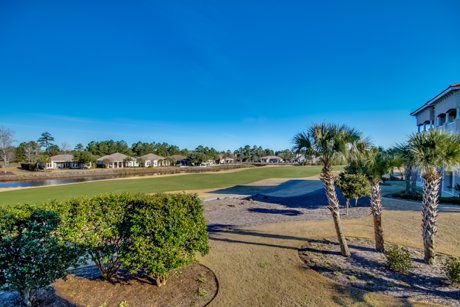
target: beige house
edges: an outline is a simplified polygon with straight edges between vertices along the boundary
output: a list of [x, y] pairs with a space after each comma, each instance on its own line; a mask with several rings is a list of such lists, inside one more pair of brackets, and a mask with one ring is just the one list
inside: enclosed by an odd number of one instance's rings
[[127, 156], [127, 155], [119, 153], [115, 153], [113, 154], [107, 155], [100, 158], [96, 161], [97, 166], [101, 167], [110, 168], [117, 168], [134, 167], [138, 167], [139, 165], [136, 158]]
[[[450, 133], [460, 134], [460, 83], [456, 83], [451, 85], [433, 98], [429, 100], [418, 109], [410, 114], [416, 118], [416, 124], [419, 132], [434, 129], [444, 130]], [[441, 191], [442, 196], [456, 196], [460, 193], [455, 190], [456, 185], [460, 183], [460, 167], [456, 170], [443, 172], [442, 186]], [[418, 184], [423, 184], [419, 178]]]
[[72, 154], [61, 154], [50, 157], [50, 162], [46, 164], [46, 169], [75, 169], [84, 168], [84, 167], [83, 163], [78, 163], [73, 161], [74, 157]]
[[275, 164], [282, 163], [284, 162], [282, 158], [278, 156], [265, 156], [260, 158], [260, 163]]
[[150, 153], [142, 156], [138, 159], [142, 161], [141, 164], [144, 167], [152, 167], [165, 166], [169, 166], [170, 164], [170, 162], [164, 157]]

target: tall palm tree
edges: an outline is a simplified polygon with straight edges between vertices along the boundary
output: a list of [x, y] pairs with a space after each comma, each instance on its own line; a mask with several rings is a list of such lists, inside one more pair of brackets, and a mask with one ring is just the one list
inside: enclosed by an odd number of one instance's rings
[[367, 158], [364, 165], [364, 171], [368, 178], [371, 188], [371, 212], [373, 216], [374, 227], [375, 245], [376, 250], [380, 252], [384, 252], [384, 239], [382, 223], [382, 213], [383, 209], [381, 201], [381, 192], [380, 185], [382, 176], [386, 174], [391, 170], [392, 166], [390, 158], [382, 149], [375, 147], [371, 147], [366, 152]]
[[[360, 139], [360, 135], [356, 130], [343, 126], [332, 124], [320, 123], [322, 124], [313, 124], [308, 131], [308, 133], [299, 133], [294, 138], [294, 142], [297, 147], [304, 148], [318, 156], [323, 167], [321, 173], [320, 177], [325, 189], [328, 202], [328, 207], [332, 215], [342, 255], [348, 257], [350, 254], [343, 230], [340, 217], [339, 204], [335, 188], [335, 179], [332, 171], [332, 167], [335, 161], [346, 158], [352, 144]], [[307, 138], [309, 142], [305, 142]], [[305, 143], [300, 143], [301, 140]]]
[[422, 174], [423, 182], [423, 189], [422, 230], [424, 245], [424, 261], [430, 264], [434, 263], [435, 247], [435, 237], [437, 230], [436, 224], [438, 209], [438, 197], [440, 188], [441, 176], [441, 171], [451, 169], [460, 163], [460, 135], [452, 135], [443, 131], [436, 130], [432, 130], [415, 134], [410, 137], [408, 147], [413, 156], [414, 163]]

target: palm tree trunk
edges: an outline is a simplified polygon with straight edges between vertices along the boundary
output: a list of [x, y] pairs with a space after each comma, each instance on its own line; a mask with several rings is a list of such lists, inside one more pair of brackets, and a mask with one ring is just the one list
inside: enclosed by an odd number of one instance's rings
[[430, 264], [434, 263], [435, 249], [435, 236], [437, 232], [436, 224], [438, 211], [438, 199], [440, 187], [440, 183], [441, 177], [438, 171], [434, 169], [433, 173], [425, 175], [423, 179], [424, 179], [423, 207], [422, 214], [422, 230], [424, 245], [424, 259], [426, 263]]
[[417, 176], [417, 172], [414, 170], [412, 170], [411, 173], [411, 189], [410, 194], [416, 194], [416, 186]]
[[339, 207], [340, 205], [337, 196], [334, 183], [334, 178], [332, 173], [329, 169], [325, 167], [321, 174], [321, 180], [323, 183], [328, 201], [328, 208], [331, 212], [333, 218], [336, 231], [341, 250], [342, 255], [346, 257], [350, 257], [350, 252], [348, 247], [341, 222]]
[[380, 252], [384, 252], [384, 240], [382, 222], [382, 210], [381, 197], [380, 184], [379, 180], [371, 180], [371, 210], [373, 217], [374, 226], [375, 244], [376, 250]]
[[405, 168], [405, 184], [406, 184], [405, 188], [405, 192], [406, 194], [410, 194], [411, 192], [411, 174], [412, 176], [411, 168], [407, 166]]

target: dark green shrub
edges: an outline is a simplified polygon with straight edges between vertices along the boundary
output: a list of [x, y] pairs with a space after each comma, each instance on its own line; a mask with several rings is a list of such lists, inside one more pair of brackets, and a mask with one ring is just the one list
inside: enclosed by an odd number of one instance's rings
[[460, 258], [452, 258], [448, 260], [447, 260], [444, 266], [444, 270], [451, 283], [458, 284], [460, 284]]
[[365, 196], [370, 194], [370, 185], [369, 181], [366, 176], [360, 174], [356, 174], [340, 173], [339, 180], [335, 181], [337, 186], [341, 191], [346, 200], [346, 204], [347, 212], [348, 214], [349, 202], [350, 199], [355, 199], [355, 205], [358, 199]]
[[37, 290], [48, 286], [57, 279], [65, 277], [69, 267], [77, 265], [78, 253], [70, 244], [64, 244], [54, 235], [59, 223], [59, 218], [57, 214], [51, 211], [35, 209], [24, 205], [20, 208], [16, 207], [5, 209], [0, 212], [0, 286], [9, 290], [15, 290], [19, 292], [27, 306], [31, 306], [35, 297]]
[[124, 240], [127, 238], [122, 236], [122, 228], [124, 224], [126, 209], [132, 202], [136, 195], [124, 194], [107, 194], [88, 198], [74, 199], [53, 205], [54, 209], [59, 212], [61, 219], [61, 223], [59, 229], [60, 234], [64, 239], [77, 245], [84, 250], [86, 254], [95, 264], [98, 268], [102, 277], [110, 281], [116, 274], [122, 264], [119, 259], [121, 248], [125, 245]]
[[399, 246], [392, 246], [392, 247], [388, 249], [385, 253], [385, 254], [387, 261], [387, 265], [390, 270], [401, 273], [404, 273], [409, 272], [408, 271], [411, 266], [411, 259], [409, 251], [407, 249], [398, 247]]
[[133, 273], [142, 272], [154, 280], [158, 286], [164, 285], [170, 273], [194, 261], [196, 252], [203, 254], [208, 253], [208, 242], [206, 226], [201, 201], [196, 195], [186, 194], [157, 194], [136, 198], [127, 215], [128, 225], [125, 230], [129, 241], [123, 250], [120, 257], [126, 267]]

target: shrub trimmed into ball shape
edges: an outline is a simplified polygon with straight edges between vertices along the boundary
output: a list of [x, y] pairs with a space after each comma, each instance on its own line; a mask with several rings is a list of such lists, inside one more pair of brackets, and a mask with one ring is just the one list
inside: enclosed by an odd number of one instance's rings
[[164, 285], [171, 272], [187, 265], [195, 260], [195, 255], [198, 251], [203, 255], [208, 252], [208, 236], [201, 202], [197, 195], [181, 193], [183, 194], [159, 194], [137, 197], [127, 213], [127, 221], [126, 234], [130, 239], [120, 256], [125, 266], [133, 273], [142, 272], [155, 281], [158, 286]]

